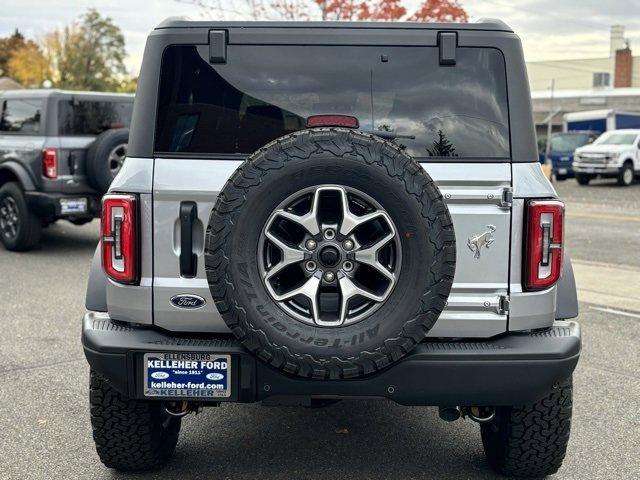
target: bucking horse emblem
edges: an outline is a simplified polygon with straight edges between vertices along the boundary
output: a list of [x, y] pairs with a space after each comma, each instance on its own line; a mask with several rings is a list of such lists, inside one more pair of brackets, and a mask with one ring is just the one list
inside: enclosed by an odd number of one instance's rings
[[481, 234], [476, 235], [468, 239], [467, 245], [470, 250], [474, 253], [474, 258], [479, 259], [481, 255], [481, 251], [483, 247], [489, 248], [489, 247], [495, 240], [492, 234], [496, 231], [496, 227], [492, 225], [487, 225], [488, 230]]

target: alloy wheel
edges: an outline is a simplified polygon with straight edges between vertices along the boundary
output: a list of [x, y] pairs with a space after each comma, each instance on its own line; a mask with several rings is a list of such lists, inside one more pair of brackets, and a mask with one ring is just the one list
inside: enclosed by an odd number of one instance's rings
[[18, 208], [15, 199], [10, 196], [6, 196], [0, 203], [0, 231], [5, 238], [14, 238], [18, 235], [19, 225], [20, 225]]
[[277, 207], [267, 220], [260, 237], [258, 262], [265, 287], [273, 299], [283, 310], [301, 322], [316, 326], [332, 327], [350, 325], [368, 317], [386, 301], [397, 282], [401, 264], [401, 243], [396, 227], [387, 212], [374, 200], [363, 192], [342, 185], [320, 185], [303, 190], [289, 197]]

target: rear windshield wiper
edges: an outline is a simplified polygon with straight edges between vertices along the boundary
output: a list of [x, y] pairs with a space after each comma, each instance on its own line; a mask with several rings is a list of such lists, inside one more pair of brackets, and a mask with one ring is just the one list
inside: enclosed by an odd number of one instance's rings
[[395, 131], [373, 130], [359, 130], [363, 133], [375, 135], [381, 138], [389, 140], [400, 139], [416, 139], [415, 135], [402, 134]]

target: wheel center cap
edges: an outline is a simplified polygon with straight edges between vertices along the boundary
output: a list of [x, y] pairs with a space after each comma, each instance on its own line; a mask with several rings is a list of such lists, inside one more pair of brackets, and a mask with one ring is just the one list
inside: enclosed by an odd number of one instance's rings
[[325, 246], [319, 253], [318, 258], [320, 262], [323, 266], [331, 268], [336, 266], [339, 262], [340, 258], [340, 252], [336, 247], [332, 246]]

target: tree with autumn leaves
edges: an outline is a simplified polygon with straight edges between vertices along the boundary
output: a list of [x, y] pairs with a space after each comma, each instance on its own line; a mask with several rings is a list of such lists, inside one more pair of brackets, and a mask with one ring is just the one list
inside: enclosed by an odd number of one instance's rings
[[0, 76], [9, 76], [27, 88], [42, 87], [45, 80], [52, 83], [53, 87], [76, 90], [111, 91], [135, 91], [135, 82], [127, 74], [124, 62], [126, 56], [124, 35], [119, 27], [108, 17], [103, 17], [96, 9], [90, 9], [69, 25], [48, 32], [36, 40], [26, 39], [17, 29], [13, 35], [0, 39]]
[[314, 20], [337, 21], [401, 21], [424, 22], [468, 22], [468, 14], [457, 0], [424, 0], [417, 9], [409, 11], [402, 0], [235, 0], [231, 2], [227, 0], [176, 0], [183, 3], [199, 6], [205, 15], [226, 19], [249, 18], [253, 20]]

